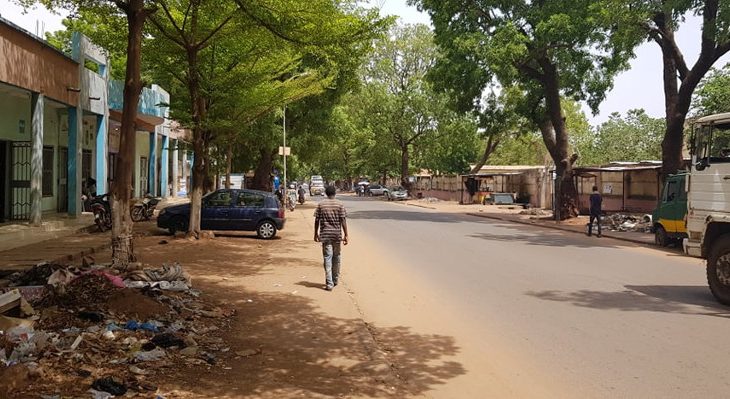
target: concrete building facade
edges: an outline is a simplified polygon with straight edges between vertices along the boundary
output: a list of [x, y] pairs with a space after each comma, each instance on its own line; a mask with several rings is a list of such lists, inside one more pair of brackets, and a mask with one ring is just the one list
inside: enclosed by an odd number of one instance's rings
[[[40, 224], [45, 213], [63, 213], [75, 218], [84, 210], [81, 197], [85, 182], [95, 179], [97, 193], [107, 192], [113, 179], [119, 145], [119, 125], [123, 103], [122, 82], [110, 80], [107, 58], [103, 50], [78, 33], [73, 33], [72, 54], [65, 54], [42, 40], [0, 17], [0, 221], [27, 221], [34, 225]], [[177, 193], [169, 184], [172, 176], [180, 175], [179, 151], [175, 157], [170, 156], [186, 136], [181, 133], [170, 139], [169, 94], [157, 85], [143, 89], [138, 107], [137, 133], [134, 178], [134, 196], [149, 194], [166, 197]]]

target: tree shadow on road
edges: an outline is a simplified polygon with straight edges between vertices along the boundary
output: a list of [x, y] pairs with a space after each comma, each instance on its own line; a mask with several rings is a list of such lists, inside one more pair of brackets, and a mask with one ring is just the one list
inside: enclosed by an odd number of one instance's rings
[[636, 244], [626, 243], [604, 237], [603, 238], [591, 237], [571, 232], [563, 232], [537, 226], [531, 226], [507, 223], [496, 223], [492, 225], [499, 228], [518, 231], [514, 233], [506, 233], [478, 232], [468, 235], [468, 237], [476, 238], [501, 242], [510, 242], [514, 241], [523, 242], [529, 245], [564, 247], [595, 248], [597, 247], [606, 248], [615, 248], [631, 246], [636, 246]]
[[[282, 242], [243, 240], [225, 237], [202, 241], [173, 240], [169, 245], [155, 245], [152, 237], [138, 252], [152, 263], [170, 261], [171, 254], [180, 257], [186, 270], [193, 275], [194, 286], [204, 292], [202, 296], [238, 310], [223, 338], [231, 350], [227, 352], [215, 352], [219, 363], [209, 368], [178, 364], [159, 382], [165, 397], [188, 398], [240, 397], [263, 398], [304, 397], [309, 398], [342, 397], [403, 397], [422, 394], [466, 372], [461, 364], [453, 360], [460, 350], [452, 336], [420, 334], [407, 327], [379, 327], [367, 324], [360, 318], [337, 317], [320, 310], [319, 301], [350, 301], [342, 292], [308, 292], [312, 295], [322, 295], [324, 299], [311, 299], [282, 286], [268, 291], [246, 289], [246, 279], [255, 276], [265, 276], [277, 268], [303, 266], [321, 269], [321, 261], [304, 260], [292, 255], [291, 249], [312, 244], [285, 239], [287, 250], [282, 252]], [[290, 284], [322, 286], [307, 281]], [[249, 348], [254, 355], [235, 354]]]
[[457, 214], [451, 214], [432, 212], [424, 212], [401, 210], [403, 211], [387, 210], [371, 210], [367, 211], [356, 211], [348, 212], [348, 219], [359, 220], [357, 219], [368, 220], [388, 220], [411, 221], [449, 223], [459, 223], [468, 220], [471, 222], [482, 222], [471, 218], [467, 219], [468, 216]]
[[647, 286], [627, 285], [626, 290], [613, 292], [585, 290], [573, 292], [565, 292], [552, 290], [542, 291], [530, 291], [525, 294], [541, 299], [559, 302], [566, 302], [581, 307], [608, 310], [635, 311], [644, 311], [730, 318], [730, 308], [724, 307], [715, 301], [706, 286], [673, 286], [651, 285]]

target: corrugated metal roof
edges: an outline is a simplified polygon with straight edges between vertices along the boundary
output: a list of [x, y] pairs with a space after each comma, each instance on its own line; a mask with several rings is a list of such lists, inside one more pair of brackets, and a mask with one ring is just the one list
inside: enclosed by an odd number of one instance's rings
[[722, 113], [718, 114], [710, 115], [697, 119], [695, 123], [708, 124], [723, 124], [730, 123], [730, 113]]

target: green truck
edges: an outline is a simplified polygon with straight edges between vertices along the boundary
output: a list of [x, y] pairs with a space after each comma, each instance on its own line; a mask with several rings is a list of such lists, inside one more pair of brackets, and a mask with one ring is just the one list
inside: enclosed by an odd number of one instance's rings
[[666, 179], [657, 208], [652, 212], [652, 230], [655, 235], [655, 243], [659, 246], [664, 247], [671, 243], [681, 243], [682, 240], [687, 237], [686, 220], [687, 210], [687, 198], [686, 181], [687, 173], [680, 173], [675, 175], [671, 175]]

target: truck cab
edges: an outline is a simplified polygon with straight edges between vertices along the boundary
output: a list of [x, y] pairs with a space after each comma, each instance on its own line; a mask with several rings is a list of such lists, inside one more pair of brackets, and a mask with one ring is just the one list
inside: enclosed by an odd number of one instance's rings
[[710, 291], [720, 303], [730, 305], [730, 112], [702, 117], [695, 121], [690, 144], [691, 165], [687, 183], [688, 192], [687, 237], [682, 244], [686, 254], [706, 259], [706, 272]]
[[680, 173], [675, 175], [671, 175], [666, 179], [657, 208], [652, 212], [652, 230], [655, 235], [655, 242], [659, 247], [664, 247], [674, 242], [680, 242], [687, 237], [686, 228], [687, 202], [686, 179], [687, 173]]

